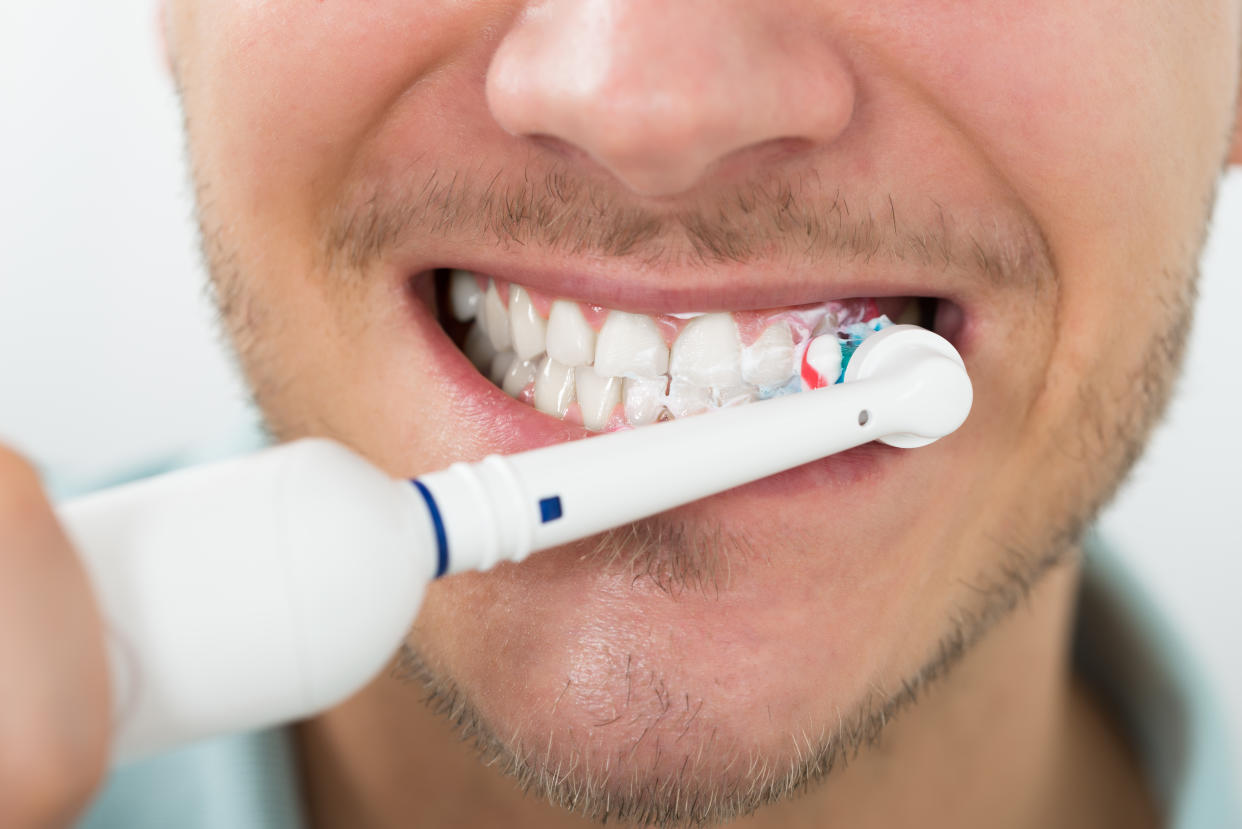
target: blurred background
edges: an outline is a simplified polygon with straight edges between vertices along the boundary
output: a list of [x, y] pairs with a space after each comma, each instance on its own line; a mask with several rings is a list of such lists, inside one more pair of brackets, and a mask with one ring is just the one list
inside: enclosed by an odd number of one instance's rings
[[[193, 235], [191, 194], [182, 154], [179, 113], [159, 55], [153, 0], [117, 0], [99, 4], [71, 0], [0, 3], [0, 102], [4, 128], [0, 143], [0, 437], [31, 456], [55, 480], [73, 487], [212, 443], [222, 444], [255, 420], [215, 328]], [[1242, 325], [1229, 317], [1242, 309], [1242, 176], [1235, 171], [1225, 181], [1204, 260], [1201, 300], [1186, 373], [1164, 425], [1120, 497], [1103, 518], [1102, 527], [1175, 623], [1228, 708], [1234, 747], [1242, 746], [1242, 437]]]

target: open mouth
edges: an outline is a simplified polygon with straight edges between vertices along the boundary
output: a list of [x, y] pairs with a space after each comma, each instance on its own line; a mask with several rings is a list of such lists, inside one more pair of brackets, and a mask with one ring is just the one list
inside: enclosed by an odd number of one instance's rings
[[960, 314], [952, 302], [934, 297], [859, 297], [762, 310], [638, 314], [546, 295], [533, 289], [470, 271], [441, 269], [434, 273], [439, 324], [480, 373], [510, 396], [548, 415], [594, 431], [612, 431], [839, 383], [853, 351], [867, 336], [892, 324], [917, 324], [952, 338]]

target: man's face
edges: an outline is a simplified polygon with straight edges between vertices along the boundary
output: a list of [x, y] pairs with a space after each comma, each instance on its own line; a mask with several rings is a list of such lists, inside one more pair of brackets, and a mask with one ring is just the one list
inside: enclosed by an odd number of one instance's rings
[[[277, 436], [332, 435], [402, 477], [585, 434], [573, 421], [586, 402], [562, 419], [506, 395], [470, 365], [435, 310], [437, 269], [462, 268], [554, 298], [642, 314], [761, 310], [871, 296], [896, 313], [904, 296], [939, 300], [935, 326], [958, 346], [975, 385], [975, 408], [961, 431], [923, 450], [865, 447], [674, 511], [620, 533], [433, 585], [407, 646], [418, 673], [462, 705], [496, 751], [553, 796], [585, 788], [619, 810], [744, 808], [835, 761], [837, 751], [900, 706], [1059, 559], [1128, 467], [1165, 398], [1187, 323], [1194, 268], [1238, 93], [1239, 6], [1231, 0], [1073, 0], [934, 3], [551, 0], [542, 3], [375, 0], [365, 4], [174, 0], [168, 10], [170, 45], [185, 109], [206, 249], [228, 326], [265, 416]], [[720, 446], [723, 463], [746, 446]]]

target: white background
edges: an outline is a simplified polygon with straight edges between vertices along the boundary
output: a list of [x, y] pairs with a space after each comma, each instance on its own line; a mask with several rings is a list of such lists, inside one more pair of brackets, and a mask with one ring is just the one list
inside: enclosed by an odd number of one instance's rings
[[[79, 481], [228, 434], [250, 419], [242, 389], [217, 342], [191, 231], [191, 200], [181, 154], [178, 112], [159, 60], [151, 0], [5, 2], [0, 3], [0, 344], [0, 434], [49, 469]], [[1232, 315], [1242, 313], [1242, 177], [1235, 173], [1226, 181], [1205, 260], [1200, 311], [1187, 369], [1170, 416], [1103, 525], [1184, 632], [1230, 710], [1235, 746], [1242, 746], [1242, 597], [1242, 370], [1242, 327]], [[1125, 314], [1126, 297], [1118, 297], [1117, 313]]]

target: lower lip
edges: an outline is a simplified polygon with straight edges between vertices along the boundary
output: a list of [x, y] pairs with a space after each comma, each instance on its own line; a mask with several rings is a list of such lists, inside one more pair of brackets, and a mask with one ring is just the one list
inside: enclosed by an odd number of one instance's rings
[[[511, 454], [571, 440], [590, 439], [595, 433], [545, 414], [510, 397], [478, 372], [442, 329], [431, 310], [421, 301], [414, 299], [412, 317], [431, 348], [432, 364], [439, 383], [448, 396], [465, 404], [457, 407], [460, 425], [465, 432], [479, 437], [485, 453]], [[803, 494], [811, 490], [849, 490], [856, 493], [886, 477], [891, 466], [907, 453], [884, 444], [869, 443], [747, 484], [712, 498], [781, 497]]]

